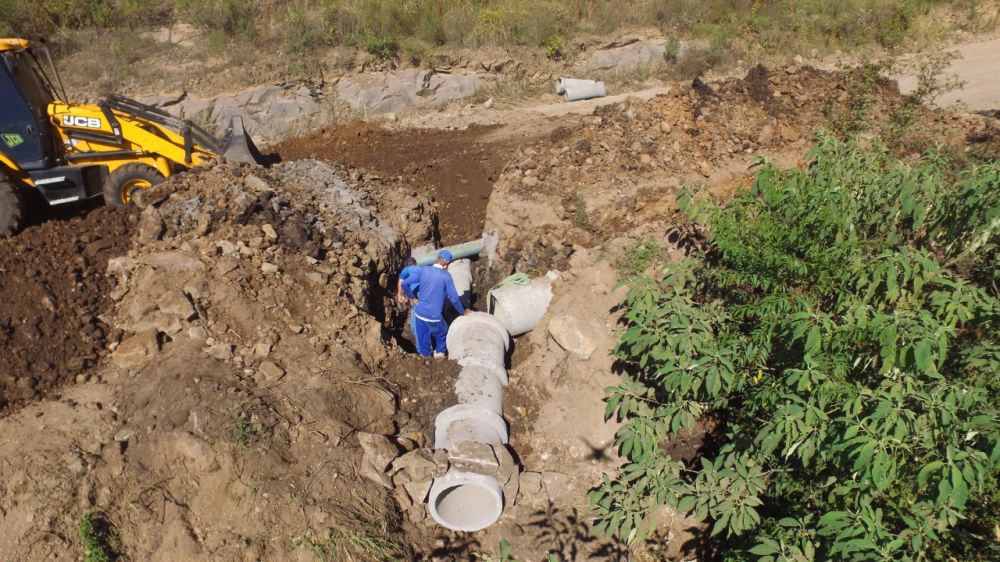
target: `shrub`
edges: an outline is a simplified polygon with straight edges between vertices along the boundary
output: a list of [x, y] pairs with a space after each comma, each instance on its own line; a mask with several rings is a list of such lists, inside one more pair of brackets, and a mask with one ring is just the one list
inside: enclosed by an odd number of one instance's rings
[[[682, 199], [682, 209], [709, 232], [708, 249], [699, 256], [665, 268], [662, 278], [635, 280], [624, 302], [624, 332], [616, 351], [623, 364], [622, 384], [609, 389], [607, 415], [624, 421], [615, 439], [626, 463], [615, 479], [607, 478], [593, 493], [598, 529], [632, 541], [651, 528], [647, 516], [655, 506], [667, 504], [709, 522], [714, 544], [731, 560], [995, 560], [994, 528], [1000, 521], [1000, 379], [1000, 341], [997, 337], [1000, 305], [995, 284], [982, 286], [959, 272], [986, 263], [994, 270], [1000, 231], [1000, 161], [956, 168], [937, 150], [928, 152], [917, 166], [904, 165], [878, 146], [866, 148], [821, 134], [807, 170], [783, 169], [762, 160], [753, 185], [723, 207], [707, 204], [689, 194]], [[701, 415], [710, 411], [724, 422], [718, 436], [720, 445], [689, 466], [667, 457], [661, 445], [681, 431], [692, 429]]]

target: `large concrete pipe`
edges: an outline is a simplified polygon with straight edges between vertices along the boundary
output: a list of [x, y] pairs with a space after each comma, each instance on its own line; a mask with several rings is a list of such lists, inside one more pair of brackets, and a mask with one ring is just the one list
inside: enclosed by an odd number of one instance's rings
[[565, 94], [568, 88], [575, 88], [593, 86], [597, 83], [595, 80], [585, 79], [578, 79], [561, 77], [556, 80], [556, 94]]
[[[455, 386], [456, 395], [459, 403], [442, 411], [435, 420], [435, 448], [451, 450], [458, 443], [471, 442], [493, 445], [505, 445], [508, 441], [508, 431], [503, 416], [503, 388], [508, 382], [505, 366], [505, 357], [509, 342], [508, 332], [494, 316], [480, 311], [454, 320], [449, 330], [448, 338], [449, 354], [463, 367]], [[493, 524], [502, 514], [504, 502], [501, 484], [494, 477], [450, 468], [445, 475], [434, 480], [429, 492], [428, 509], [433, 519], [448, 529], [469, 532], [481, 530]]]
[[575, 86], [570, 86], [565, 88], [564, 96], [567, 101], [576, 101], [602, 97], [606, 96], [606, 90], [604, 82], [598, 82], [591, 84], [586, 84]]
[[503, 510], [504, 501], [501, 487], [494, 478], [479, 474], [455, 471], [451, 471], [434, 480], [429, 492], [428, 509], [433, 519], [443, 526], [454, 531], [473, 532], [487, 528], [499, 519]]
[[462, 304], [466, 307], [470, 307], [471, 297], [471, 290], [473, 282], [471, 268], [471, 260], [467, 259], [457, 259], [449, 265], [448, 270], [454, 282]]
[[493, 314], [512, 336], [518, 336], [534, 329], [544, 314], [552, 298], [552, 289], [551, 285], [553, 278], [550, 274], [533, 280], [525, 285], [511, 284], [498, 287], [491, 292]]

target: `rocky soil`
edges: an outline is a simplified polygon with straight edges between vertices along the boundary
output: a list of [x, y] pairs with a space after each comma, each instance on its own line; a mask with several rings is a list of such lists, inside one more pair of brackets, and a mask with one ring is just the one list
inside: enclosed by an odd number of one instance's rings
[[111, 324], [108, 317], [112, 304], [109, 294], [115, 284], [104, 274], [109, 260], [127, 251], [136, 218], [126, 209], [99, 209], [85, 216], [62, 221], [51, 221], [30, 227], [15, 238], [0, 240], [0, 350], [0, 417], [28, 400], [49, 394], [67, 382], [85, 382], [89, 376], [87, 372], [99, 363], [106, 348]]
[[405, 555], [412, 549], [401, 541], [401, 524], [387, 494], [378, 486], [361, 484], [359, 434], [396, 434], [397, 399], [378, 374], [397, 351], [390, 330], [403, 322], [384, 289], [412, 243], [425, 243], [432, 236], [434, 212], [425, 198], [374, 185], [382, 180], [317, 162], [284, 163], [269, 170], [222, 166], [178, 176], [144, 195], [134, 237], [122, 236], [124, 254], [108, 260], [103, 288], [109, 311], [111, 361], [99, 364], [52, 399], [30, 404], [0, 420], [0, 448], [5, 477], [0, 488], [0, 551], [19, 560], [35, 559], [35, 552], [50, 552], [57, 559], [77, 559], [75, 521], [86, 509], [102, 513], [117, 528], [122, 553], [136, 560], [296, 559], [300, 552], [371, 558], [377, 550]]

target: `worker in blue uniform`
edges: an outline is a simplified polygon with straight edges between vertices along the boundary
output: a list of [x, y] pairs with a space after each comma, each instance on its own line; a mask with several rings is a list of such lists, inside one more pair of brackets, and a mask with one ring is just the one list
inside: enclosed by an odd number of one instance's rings
[[[398, 276], [397, 291], [397, 302], [402, 305], [410, 302], [405, 293], [403, 287], [404, 282], [411, 281], [411, 292], [415, 292], [419, 284], [416, 277], [419, 273], [420, 266], [418, 266], [416, 259], [411, 256], [406, 259], [404, 263], [404, 267]], [[415, 318], [412, 307], [409, 314], [411, 331], [416, 337], [416, 329]]]
[[447, 352], [446, 341], [448, 326], [443, 316], [443, 310], [447, 299], [459, 314], [470, 314], [471, 310], [465, 308], [462, 304], [453, 280], [447, 269], [453, 257], [450, 251], [442, 249], [434, 266], [420, 267], [415, 275], [410, 275], [401, 285], [406, 296], [416, 296], [417, 302], [413, 309], [417, 351], [421, 356], [430, 357], [433, 352], [433, 357], [444, 357]]

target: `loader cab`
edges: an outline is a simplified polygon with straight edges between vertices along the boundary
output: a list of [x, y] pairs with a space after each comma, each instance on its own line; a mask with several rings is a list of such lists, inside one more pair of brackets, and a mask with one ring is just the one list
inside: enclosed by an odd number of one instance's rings
[[52, 134], [47, 113], [48, 106], [54, 99], [52, 91], [33, 56], [26, 50], [0, 51], [0, 149], [26, 171], [49, 169], [54, 165]]

